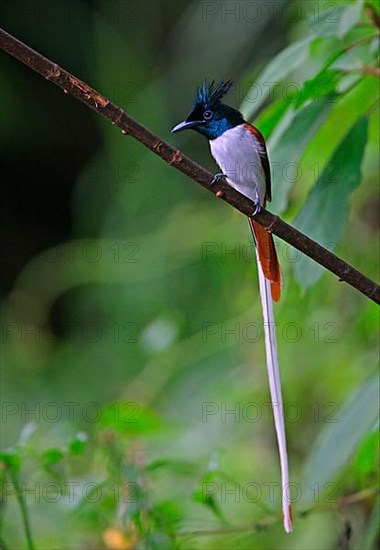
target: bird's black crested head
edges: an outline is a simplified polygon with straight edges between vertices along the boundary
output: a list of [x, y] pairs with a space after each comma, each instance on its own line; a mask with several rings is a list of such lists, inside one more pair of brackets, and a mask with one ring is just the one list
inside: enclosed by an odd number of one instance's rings
[[184, 122], [179, 124], [173, 128], [172, 132], [177, 132], [190, 128], [202, 134], [210, 140], [215, 139], [221, 135], [226, 131], [244, 122], [244, 120], [240, 112], [222, 103], [221, 99], [225, 96], [232, 85], [232, 80], [222, 81], [217, 84], [213, 81], [209, 84], [206, 79], [201, 86], [197, 88], [195, 100], [192, 110]]
[[197, 87], [194, 107], [198, 106], [204, 109], [209, 108], [209, 109], [214, 108], [219, 104], [221, 100], [227, 93], [233, 84], [232, 80], [220, 81], [217, 85], [214, 80], [209, 84], [206, 79], [201, 86]]

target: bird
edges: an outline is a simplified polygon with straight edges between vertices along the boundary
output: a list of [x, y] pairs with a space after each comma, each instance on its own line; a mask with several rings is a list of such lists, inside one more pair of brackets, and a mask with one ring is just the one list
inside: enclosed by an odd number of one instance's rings
[[211, 154], [222, 171], [214, 175], [212, 182], [213, 186], [224, 177], [228, 184], [253, 202], [254, 208], [248, 220], [255, 244], [258, 270], [259, 286], [263, 314], [267, 369], [280, 461], [282, 484], [282, 513], [284, 529], [288, 534], [293, 530], [293, 524], [289, 488], [288, 456], [287, 452], [283, 406], [275, 330], [273, 303], [280, 300], [282, 282], [279, 262], [272, 234], [252, 218], [272, 199], [270, 166], [266, 144], [263, 136], [259, 130], [244, 118], [242, 113], [221, 101], [233, 85], [232, 79], [217, 83], [205, 81], [196, 90], [195, 99], [192, 109], [187, 118], [172, 129], [172, 133], [191, 129], [208, 138]]

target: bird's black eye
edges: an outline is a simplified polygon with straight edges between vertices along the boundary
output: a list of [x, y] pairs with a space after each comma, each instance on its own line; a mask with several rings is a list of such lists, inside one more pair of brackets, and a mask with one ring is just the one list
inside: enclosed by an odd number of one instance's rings
[[214, 113], [210, 110], [206, 110], [205, 112], [204, 110], [203, 116], [204, 120], [210, 120], [212, 118], [213, 114]]

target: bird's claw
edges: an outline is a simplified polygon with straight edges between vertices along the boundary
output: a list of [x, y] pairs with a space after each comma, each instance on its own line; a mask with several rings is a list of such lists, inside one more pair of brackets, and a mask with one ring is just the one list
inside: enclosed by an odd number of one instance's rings
[[261, 211], [261, 205], [259, 199], [256, 203], [256, 200], [254, 203], [255, 207], [252, 213], [251, 212], [251, 217], [253, 217]]
[[219, 182], [222, 178], [226, 177], [226, 176], [223, 172], [215, 174], [215, 175], [212, 180], [210, 184], [212, 186]]

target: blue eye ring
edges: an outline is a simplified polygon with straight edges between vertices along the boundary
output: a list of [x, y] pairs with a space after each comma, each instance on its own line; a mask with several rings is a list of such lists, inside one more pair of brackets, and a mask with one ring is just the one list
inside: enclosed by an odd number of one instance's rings
[[204, 121], [205, 120], [210, 120], [213, 116], [213, 112], [210, 110], [205, 110], [203, 114]]

